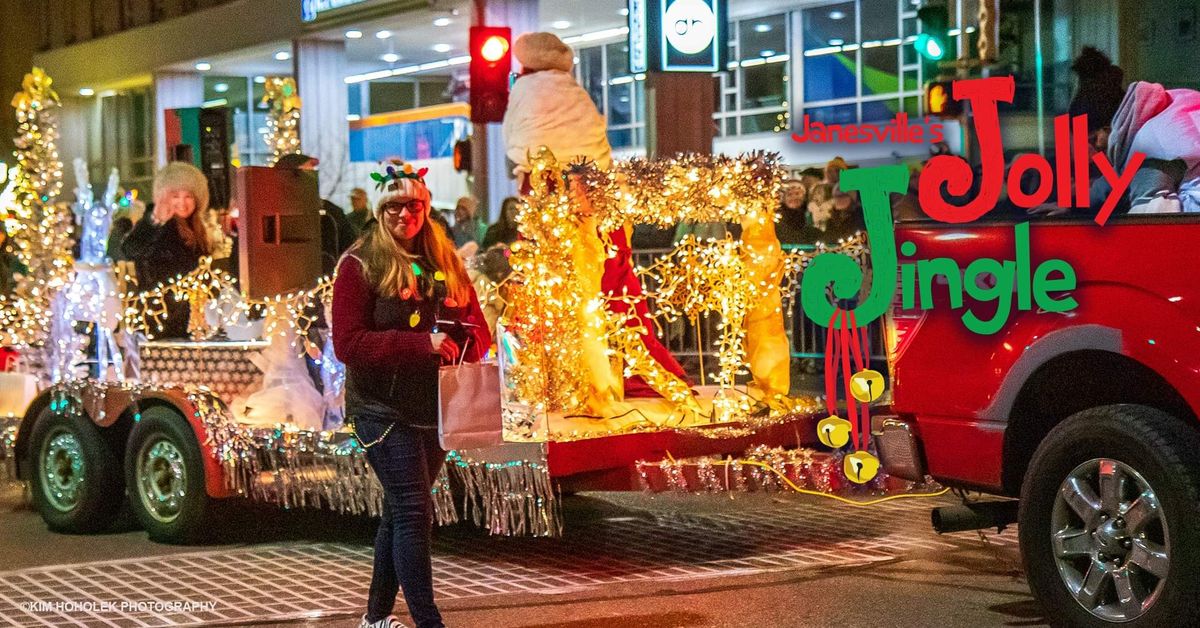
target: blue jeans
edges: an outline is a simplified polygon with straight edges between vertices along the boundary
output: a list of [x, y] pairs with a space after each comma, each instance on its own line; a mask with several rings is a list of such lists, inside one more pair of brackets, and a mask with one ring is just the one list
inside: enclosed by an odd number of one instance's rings
[[[367, 459], [380, 481], [384, 491], [383, 511], [375, 542], [374, 564], [368, 599], [367, 620], [373, 622], [385, 618], [393, 612], [398, 592], [402, 588], [409, 613], [418, 628], [443, 628], [444, 624], [434, 600], [431, 559], [431, 539], [433, 515], [431, 487], [445, 459], [445, 452], [440, 448], [436, 429], [420, 429], [397, 424], [384, 439], [366, 450]], [[354, 426], [361, 443], [373, 443], [383, 435], [389, 423], [372, 420], [368, 417], [356, 416]]]

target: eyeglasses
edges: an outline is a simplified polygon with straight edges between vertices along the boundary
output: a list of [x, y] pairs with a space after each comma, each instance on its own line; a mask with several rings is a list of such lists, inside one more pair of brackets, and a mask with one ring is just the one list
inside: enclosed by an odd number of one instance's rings
[[389, 216], [394, 217], [401, 215], [406, 210], [411, 214], [423, 212], [426, 208], [425, 201], [414, 199], [404, 202], [390, 202], [384, 205], [382, 209], [383, 213]]

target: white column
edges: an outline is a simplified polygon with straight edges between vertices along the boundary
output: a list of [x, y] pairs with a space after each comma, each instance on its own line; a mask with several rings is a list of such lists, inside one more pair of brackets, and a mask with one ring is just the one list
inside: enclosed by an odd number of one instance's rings
[[193, 107], [202, 107], [204, 98], [203, 76], [193, 72], [162, 72], [154, 74], [156, 141], [156, 166], [160, 168], [168, 162], [169, 157], [166, 141], [164, 111], [173, 109]]
[[341, 206], [346, 206], [350, 188], [363, 183], [353, 181], [349, 164], [348, 142], [349, 138], [347, 86], [344, 82], [346, 63], [346, 43], [341, 40], [300, 39], [294, 42], [297, 88], [301, 99], [300, 136], [302, 152], [319, 159], [320, 194]]
[[[507, 163], [500, 123], [487, 125], [476, 125], [474, 130], [476, 138], [486, 134], [486, 177], [486, 199], [481, 199], [488, 210], [489, 221], [495, 221], [498, 217], [502, 201], [506, 197], [515, 195], [517, 191], [515, 182], [511, 177], [511, 169]], [[540, 31], [539, 10], [539, 0], [489, 0], [486, 5], [485, 14], [485, 24], [489, 26], [507, 26], [512, 29], [513, 41], [522, 33]], [[513, 64], [514, 71], [518, 71], [518, 65], [514, 57]]]

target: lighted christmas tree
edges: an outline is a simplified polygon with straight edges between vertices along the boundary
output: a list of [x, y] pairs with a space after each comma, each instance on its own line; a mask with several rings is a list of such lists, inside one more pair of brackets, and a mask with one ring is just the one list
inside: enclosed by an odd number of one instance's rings
[[69, 280], [73, 264], [71, 255], [73, 222], [70, 207], [56, 203], [62, 187], [63, 167], [57, 148], [58, 133], [56, 116], [60, 103], [49, 78], [39, 67], [24, 77], [22, 88], [12, 99], [18, 122], [19, 134], [14, 141], [17, 161], [6, 202], [0, 208], [0, 218], [10, 241], [9, 248], [15, 258], [17, 274], [13, 292], [0, 300], [0, 344], [35, 344], [44, 340], [49, 324], [51, 299]]
[[266, 143], [273, 153], [268, 164], [273, 165], [281, 156], [300, 152], [299, 126], [301, 102], [297, 92], [297, 87], [294, 78], [271, 77], [267, 79], [265, 86], [265, 94], [262, 102], [268, 106]]

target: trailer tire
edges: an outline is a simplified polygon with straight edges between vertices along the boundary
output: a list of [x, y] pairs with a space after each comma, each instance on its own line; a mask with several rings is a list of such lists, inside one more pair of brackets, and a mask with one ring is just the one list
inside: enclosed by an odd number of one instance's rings
[[202, 452], [193, 431], [182, 415], [170, 408], [159, 406], [144, 409], [128, 436], [125, 460], [125, 471], [129, 502], [140, 524], [154, 541], [172, 544], [193, 544], [204, 540], [210, 532], [208, 525], [212, 503], [206, 492]]
[[1177, 418], [1153, 408], [1134, 405], [1113, 405], [1088, 409], [1071, 416], [1051, 430], [1035, 452], [1022, 484], [1019, 518], [1020, 545], [1030, 588], [1043, 606], [1051, 625], [1098, 627], [1196, 626], [1200, 618], [1200, 533], [1200, 433]]
[[29, 464], [32, 503], [52, 531], [79, 534], [94, 533], [107, 529], [114, 521], [123, 503], [123, 492], [120, 462], [104, 433], [82, 413], [60, 413], [46, 409], [35, 420], [30, 440]]

